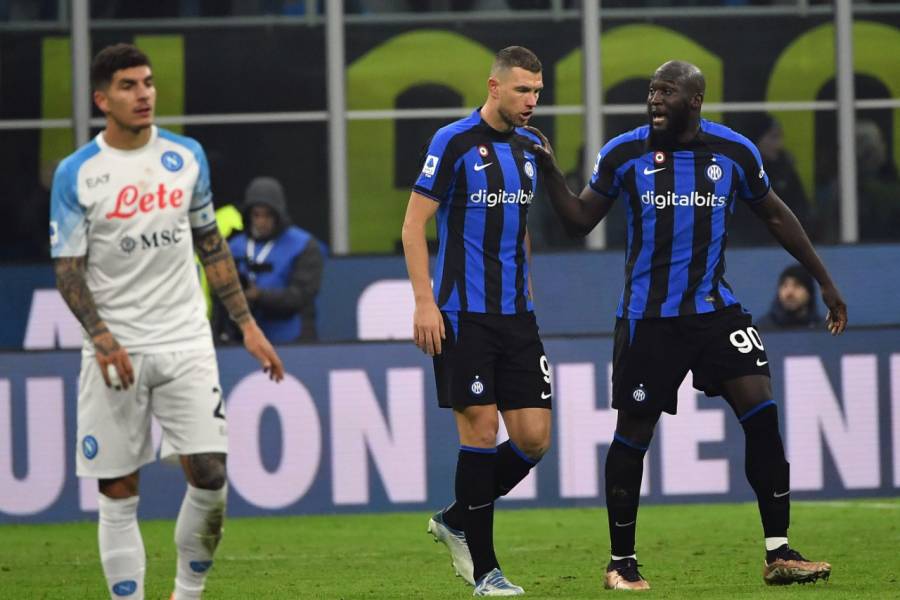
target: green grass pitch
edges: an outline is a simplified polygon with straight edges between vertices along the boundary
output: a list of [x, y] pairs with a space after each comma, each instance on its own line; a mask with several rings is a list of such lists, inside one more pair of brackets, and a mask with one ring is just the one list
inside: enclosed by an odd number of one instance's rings
[[[900, 598], [900, 498], [833, 502], [795, 502], [792, 509], [791, 543], [811, 559], [829, 560], [834, 572], [828, 584], [767, 588], [761, 578], [763, 556], [760, 525], [754, 504], [644, 506], [641, 510], [638, 534], [639, 561], [652, 589], [643, 595], [659, 598], [779, 598]], [[423, 512], [375, 515], [239, 518], [229, 520], [204, 597], [211, 599], [460, 599], [470, 597], [473, 590], [453, 575], [448, 554], [425, 533], [428, 515]], [[623, 594], [602, 590], [602, 572], [609, 555], [604, 508], [513, 510], [501, 505], [495, 517], [496, 549], [505, 573], [533, 599], [594, 599]], [[98, 599], [106, 597], [96, 549], [96, 525], [91, 522], [57, 525], [0, 525], [0, 599]], [[141, 524], [147, 555], [146, 598], [167, 600], [172, 587], [175, 556], [172, 521], [146, 521]]]

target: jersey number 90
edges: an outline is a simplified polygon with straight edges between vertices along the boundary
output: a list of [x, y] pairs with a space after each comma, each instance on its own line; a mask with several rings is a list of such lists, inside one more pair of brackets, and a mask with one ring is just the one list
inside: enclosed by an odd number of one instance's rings
[[738, 351], [744, 354], [750, 353], [755, 346], [760, 351], [765, 350], [760, 336], [755, 327], [751, 326], [744, 329], [738, 329], [731, 333], [729, 337], [731, 343]]

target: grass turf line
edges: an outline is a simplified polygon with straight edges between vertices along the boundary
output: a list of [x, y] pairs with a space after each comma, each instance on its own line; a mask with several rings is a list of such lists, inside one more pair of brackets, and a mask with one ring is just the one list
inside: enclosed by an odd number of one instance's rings
[[[761, 574], [764, 554], [756, 504], [667, 505], [641, 508], [637, 547], [643, 574], [654, 588], [644, 595], [661, 598], [813, 598], [900, 598], [900, 498], [872, 500], [792, 503], [791, 543], [810, 559], [831, 561], [834, 569], [830, 583], [776, 588], [763, 585]], [[428, 513], [399, 513], [366, 515], [230, 518], [204, 596], [210, 599], [458, 599], [471, 597], [471, 588], [453, 575], [448, 553], [425, 533]], [[605, 512], [603, 508], [504, 510], [502, 504], [495, 517], [496, 549], [505, 573], [533, 599], [593, 599], [616, 593], [602, 589], [602, 573], [609, 555]], [[56, 525], [0, 525], [0, 599], [78, 599], [105, 598], [105, 586], [97, 555], [95, 522]], [[146, 521], [141, 523], [147, 554], [146, 599], [166, 599], [171, 591], [174, 568], [173, 521]]]

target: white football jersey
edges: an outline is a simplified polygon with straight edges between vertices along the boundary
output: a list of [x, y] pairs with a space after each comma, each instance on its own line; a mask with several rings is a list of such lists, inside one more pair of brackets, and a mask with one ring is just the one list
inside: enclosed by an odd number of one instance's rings
[[[193, 250], [192, 230], [205, 231], [216, 226], [207, 161], [199, 142], [153, 126], [149, 143], [135, 151], [112, 148], [104, 141], [102, 133], [61, 162], [55, 174], [51, 197], [51, 254], [54, 258], [87, 256], [86, 280], [101, 316], [116, 339], [131, 354], [212, 348], [212, 338]], [[94, 347], [86, 334], [83, 353], [92, 355]]]

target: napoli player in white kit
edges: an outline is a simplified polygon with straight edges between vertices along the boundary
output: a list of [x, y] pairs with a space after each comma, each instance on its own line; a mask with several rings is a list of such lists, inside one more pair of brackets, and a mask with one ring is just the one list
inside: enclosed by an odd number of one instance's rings
[[283, 364], [249, 313], [231, 255], [217, 231], [204, 149], [195, 141], [153, 126], [156, 93], [149, 58], [132, 45], [120, 44], [103, 49], [94, 59], [91, 69], [94, 102], [106, 116], [106, 129], [59, 164], [52, 186], [50, 235], [58, 289], [85, 331], [79, 387], [77, 475], [99, 479], [99, 551], [111, 598], [143, 599], [144, 591], [145, 552], [137, 521], [139, 468], [154, 460], [150, 428], [151, 413], [160, 422], [164, 435], [161, 455], [178, 455], [189, 484], [174, 528], [178, 559], [173, 600], [200, 599], [221, 533], [226, 501], [227, 431], [212, 337], [193, 256], [196, 249], [211, 286], [243, 332], [245, 346], [275, 382], [283, 378]]

